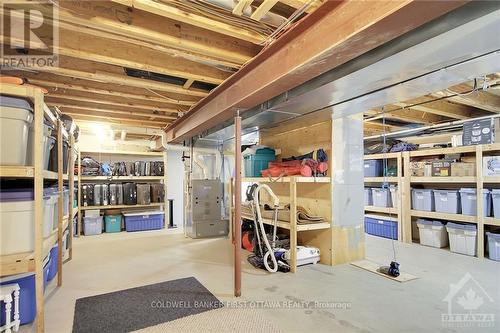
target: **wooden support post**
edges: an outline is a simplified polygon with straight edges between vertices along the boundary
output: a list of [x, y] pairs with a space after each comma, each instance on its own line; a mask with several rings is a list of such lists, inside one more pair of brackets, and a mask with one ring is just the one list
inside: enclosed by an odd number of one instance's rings
[[295, 274], [297, 267], [297, 204], [296, 200], [297, 194], [297, 185], [295, 177], [291, 177], [290, 182], [290, 260], [291, 258], [290, 267], [290, 271]]
[[402, 242], [404, 238], [404, 225], [402, 222], [403, 206], [402, 202], [403, 194], [402, 170], [403, 166], [401, 153], [398, 153], [397, 159], [397, 194], [396, 198], [397, 206], [398, 233], [398, 241]]
[[485, 236], [484, 231], [484, 207], [483, 200], [484, 202], [483, 193], [483, 167], [482, 163], [483, 157], [483, 146], [479, 144], [476, 148], [476, 192], [477, 214], [477, 258], [484, 258], [484, 238]]
[[75, 142], [74, 137], [72, 134], [70, 137], [70, 143], [69, 166], [68, 174], [69, 186], [69, 208], [68, 225], [69, 237], [68, 241], [69, 253], [69, 257], [68, 261], [72, 259], [73, 249], [73, 236], [74, 232], [73, 228], [74, 206], [73, 208], [74, 196], [74, 174], [75, 152]]
[[410, 180], [411, 182], [410, 159], [410, 152], [403, 152], [403, 170], [397, 172], [403, 172], [398, 175], [402, 177], [402, 201], [401, 199], [402, 207], [402, 217], [401, 222], [403, 230], [403, 242], [410, 243], [412, 242], [412, 227], [411, 204], [411, 187]]
[[[171, 225], [171, 223], [169, 213], [170, 210], [167, 192], [168, 191], [167, 180], [167, 153], [166, 149], [163, 153], [164, 171], [163, 183], [164, 185], [164, 210], [165, 218], [164, 216], [165, 224], [166, 228]], [[173, 226], [173, 221], [172, 224]]]
[[239, 114], [234, 118], [235, 130], [235, 189], [234, 196], [235, 204], [234, 233], [235, 240], [234, 243], [234, 294], [237, 298], [241, 296], [241, 176], [242, 178], [241, 169], [241, 161], [242, 157], [241, 152], [241, 118]]
[[59, 119], [57, 126], [57, 145], [58, 159], [57, 163], [58, 167], [58, 206], [58, 227], [57, 231], [58, 237], [57, 236], [58, 250], [58, 260], [57, 264], [58, 270], [58, 276], [57, 285], [60, 286], [62, 285], [62, 251], [63, 217], [63, 157], [63, 141], [64, 139], [62, 133], [63, 123]]
[[81, 188], [82, 190], [81, 183], [81, 153], [82, 152], [78, 151], [78, 157], [77, 155], [78, 161], [78, 209], [77, 230], [77, 238], [78, 236], [79, 238], [82, 233], [82, 211], [80, 206], [81, 204]]
[[[41, 145], [34, 145], [34, 186], [35, 214], [35, 249], [34, 253], [35, 265], [35, 278], [36, 300], [36, 329], [37, 333], [44, 333], [44, 286], [42, 257], [43, 247], [43, 159], [43, 153]], [[34, 132], [35, 138], [34, 142], [42, 142], [44, 117], [43, 104], [43, 95], [41, 91], [37, 90], [34, 95], [35, 112], [34, 113]]]

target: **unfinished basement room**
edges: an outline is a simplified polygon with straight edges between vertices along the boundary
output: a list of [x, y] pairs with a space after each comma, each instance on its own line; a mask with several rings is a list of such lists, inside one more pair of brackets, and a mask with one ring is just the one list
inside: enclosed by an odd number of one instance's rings
[[500, 0], [32, 0], [1, 0], [0, 5], [0, 333], [107, 333], [212, 332], [467, 333], [500, 332]]

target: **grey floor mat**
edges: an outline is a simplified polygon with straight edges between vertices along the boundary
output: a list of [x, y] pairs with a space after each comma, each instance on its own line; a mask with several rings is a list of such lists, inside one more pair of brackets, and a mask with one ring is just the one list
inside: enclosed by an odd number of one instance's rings
[[75, 305], [75, 312], [73, 326], [73, 333], [86, 333], [105, 332], [109, 333], [128, 332], [156, 325], [187, 316], [222, 307], [216, 297], [212, 294], [194, 277], [190, 277], [115, 292], [78, 299]]

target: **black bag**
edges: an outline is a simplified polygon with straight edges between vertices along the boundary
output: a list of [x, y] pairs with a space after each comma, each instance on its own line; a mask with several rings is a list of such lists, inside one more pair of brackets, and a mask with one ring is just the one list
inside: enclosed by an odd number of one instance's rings
[[128, 205], [136, 205], [137, 203], [137, 195], [136, 184], [134, 183], [124, 183], [123, 186], [123, 204]]

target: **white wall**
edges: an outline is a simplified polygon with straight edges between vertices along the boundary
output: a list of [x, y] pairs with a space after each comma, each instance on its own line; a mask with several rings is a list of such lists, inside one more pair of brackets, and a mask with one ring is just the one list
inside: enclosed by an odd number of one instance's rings
[[184, 216], [184, 180], [185, 176], [184, 169], [184, 165], [181, 159], [182, 153], [181, 151], [175, 151], [169, 150], [167, 153], [167, 199], [174, 199], [174, 224], [176, 224], [178, 228], [182, 228], [183, 224]]

